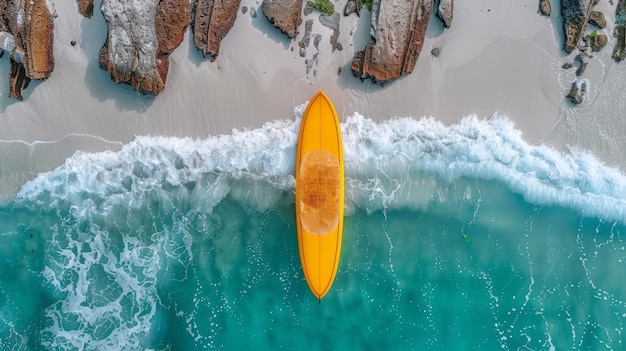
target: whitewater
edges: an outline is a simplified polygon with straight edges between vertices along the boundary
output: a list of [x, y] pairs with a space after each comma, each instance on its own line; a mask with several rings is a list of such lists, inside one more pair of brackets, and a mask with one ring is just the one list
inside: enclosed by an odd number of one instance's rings
[[295, 150], [304, 105], [296, 108], [295, 119], [269, 122], [257, 129], [234, 130], [229, 134], [200, 139], [141, 136], [117, 151], [94, 153], [77, 152], [61, 166], [26, 183], [14, 197], [0, 205], [0, 349], [7, 350], [79, 349], [83, 350], [324, 349], [429, 349], [486, 350], [622, 349], [626, 307], [626, 287], [620, 282], [626, 271], [626, 176], [583, 150], [557, 151], [545, 145], [530, 145], [505, 115], [482, 119], [471, 115], [449, 126], [430, 118], [398, 118], [377, 123], [356, 113], [341, 124], [345, 155], [346, 213], [342, 258], [334, 286], [321, 304], [309, 292], [301, 272], [295, 228], [294, 197]]

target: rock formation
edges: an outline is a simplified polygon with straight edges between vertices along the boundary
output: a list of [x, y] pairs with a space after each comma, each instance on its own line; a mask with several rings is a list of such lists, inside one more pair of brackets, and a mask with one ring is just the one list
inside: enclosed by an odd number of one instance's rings
[[602, 34], [598, 34], [597, 31], [585, 36], [585, 40], [591, 49], [592, 52], [597, 52], [601, 50], [608, 42], [608, 38], [606, 35]]
[[185, 32], [190, 22], [190, 12], [191, 8], [188, 0], [161, 0], [157, 8], [155, 22], [156, 35], [158, 43], [156, 61], [158, 74], [165, 85], [169, 66], [169, 56], [183, 41]]
[[617, 38], [617, 40], [612, 56], [615, 60], [619, 62], [626, 58], [626, 0], [619, 0], [618, 4], [616, 8], [616, 20], [615, 35]]
[[166, 80], [168, 65], [168, 55], [179, 45], [183, 38], [184, 32], [189, 23], [189, 5], [187, 0], [102, 0], [101, 10], [108, 25], [107, 38], [99, 53], [99, 63], [101, 68], [109, 72], [113, 81], [120, 83], [130, 84], [133, 88], [144, 93], [157, 94], [163, 90]]
[[606, 21], [605, 17], [603, 13], [599, 11], [592, 11], [589, 19], [589, 23], [594, 25], [601, 29], [605, 28], [606, 26]]
[[586, 95], [587, 91], [588, 80], [584, 79], [577, 81], [573, 83], [571, 89], [569, 93], [566, 97], [573, 103], [577, 105], [582, 103], [583, 99]]
[[440, 0], [437, 13], [437, 17], [443, 22], [444, 27], [448, 28], [452, 25], [451, 24], [453, 17], [453, 0]]
[[88, 18], [91, 18], [93, 14], [94, 4], [93, 5], [93, 0], [76, 0], [78, 1], [79, 11], [82, 15]]
[[401, 76], [412, 72], [422, 47], [434, 0], [394, 1], [388, 1], [374, 0], [372, 7], [372, 31], [375, 43], [367, 45], [364, 51], [356, 52], [352, 62], [352, 73], [363, 80], [369, 78], [374, 82], [383, 85], [392, 81]]
[[5, 52], [10, 56], [11, 68], [9, 77], [10, 85], [10, 91], [9, 96], [22, 100], [22, 90], [27, 87], [31, 79], [47, 79], [54, 68], [53, 45], [53, 19], [47, 4], [45, 0], [17, 1], [0, 0], [0, 50], [0, 57]]
[[303, 0], [264, 0], [262, 4], [262, 11], [270, 22], [284, 33], [291, 39], [295, 38], [298, 33], [298, 28], [302, 21], [302, 15], [301, 17]]
[[241, 0], [224, 0], [220, 1], [208, 0], [197, 0], [195, 4], [193, 16], [193, 25], [192, 23], [194, 43], [196, 47], [204, 56], [211, 55], [214, 61], [218, 54], [221, 41], [231, 29], [235, 21]]
[[588, 22], [591, 15], [593, 6], [595, 6], [599, 0], [561, 0], [561, 13], [564, 19], [563, 22], [566, 38], [563, 50], [569, 53], [575, 49], [583, 36]]
[[357, 0], [348, 0], [344, 8], [344, 13], [343, 11], [344, 16], [348, 16], [356, 12], [357, 16], [360, 16], [360, 10], [359, 1]]
[[540, 0], [539, 3], [539, 10], [542, 15], [546, 16], [550, 16], [551, 14], [551, 5], [549, 1], [550, 0]]

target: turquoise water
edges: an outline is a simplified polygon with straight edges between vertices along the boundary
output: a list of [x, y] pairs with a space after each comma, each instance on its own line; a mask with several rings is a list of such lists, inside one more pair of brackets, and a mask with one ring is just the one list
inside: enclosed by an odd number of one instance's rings
[[598, 350], [626, 348], [622, 341], [626, 319], [626, 220], [626, 177], [583, 152], [559, 153], [546, 147], [528, 145], [510, 122], [497, 118], [483, 122], [471, 116], [448, 128], [433, 120], [401, 119], [378, 124], [355, 114], [342, 124], [346, 162], [346, 212], [342, 258], [333, 288], [320, 304], [309, 291], [301, 271], [297, 247], [293, 198], [295, 144], [302, 108], [297, 109], [295, 121], [275, 121], [260, 128], [202, 140], [140, 137], [119, 151], [94, 154], [77, 153], [62, 166], [27, 183], [14, 198], [0, 206], [0, 350], [202, 350], [206, 349], [407, 350]]

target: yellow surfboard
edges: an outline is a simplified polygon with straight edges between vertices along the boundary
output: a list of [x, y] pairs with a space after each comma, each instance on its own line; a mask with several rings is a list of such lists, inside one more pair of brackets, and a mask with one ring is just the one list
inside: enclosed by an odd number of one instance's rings
[[341, 250], [344, 210], [344, 173], [343, 150], [339, 121], [332, 101], [320, 90], [310, 101], [302, 118], [296, 156], [296, 186], [295, 191], [296, 215], [299, 250], [303, 271], [307, 282], [314, 295], [320, 300], [328, 293], [335, 278], [339, 262]]

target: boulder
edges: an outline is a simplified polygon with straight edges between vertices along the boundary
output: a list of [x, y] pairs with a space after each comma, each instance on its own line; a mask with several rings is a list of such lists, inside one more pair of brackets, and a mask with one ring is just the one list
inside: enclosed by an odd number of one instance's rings
[[148, 94], [158, 94], [164, 89], [169, 63], [168, 56], [182, 41], [186, 29], [189, 23], [189, 16], [190, 10], [188, 0], [102, 0], [101, 10], [108, 25], [108, 32], [106, 40], [99, 54], [99, 63], [101, 68], [109, 73], [114, 82], [132, 85], [133, 89]]
[[262, 7], [263, 12], [267, 18], [275, 27], [279, 29], [291, 39], [295, 38], [298, 33], [298, 28], [302, 21], [302, 10], [303, 0], [263, 0]]
[[207, 54], [211, 56], [214, 61], [219, 53], [219, 48], [222, 40], [231, 29], [235, 21], [237, 15], [241, 0], [227, 0], [223, 1], [207, 0], [197, 0], [193, 16], [193, 37], [195, 46], [206, 58]]
[[561, 13], [563, 17], [563, 24], [566, 38], [563, 50], [569, 53], [575, 49], [583, 36], [588, 22], [591, 15], [593, 6], [597, 4], [598, 0], [561, 0]]
[[588, 43], [590, 48], [592, 52], [597, 52], [601, 50], [608, 42], [608, 37], [605, 35], [594, 32], [594, 33], [587, 35], [585, 38]]
[[606, 26], [606, 21], [605, 17], [603, 13], [599, 11], [591, 11], [591, 14], [589, 19], [589, 23], [601, 29], [605, 28]]
[[10, 56], [11, 66], [9, 77], [10, 89], [9, 96], [22, 100], [22, 90], [27, 87], [31, 79], [47, 79], [54, 69], [53, 42], [53, 17], [49, 10], [46, 0], [16, 1], [0, 0], [0, 50], [0, 56], [4, 51]]
[[616, 7], [616, 25], [614, 33], [615, 37], [617, 38], [612, 57], [618, 62], [622, 61], [626, 56], [626, 0], [619, 0], [619, 1]]
[[93, 5], [93, 0], [76, 0], [78, 1], [79, 11], [82, 15], [88, 18], [91, 18], [93, 14], [94, 4]]
[[433, 0], [416, 0], [412, 1], [398, 0], [374, 0], [372, 7], [372, 15], [371, 22], [374, 44], [368, 44], [363, 51], [356, 52], [351, 65], [353, 74], [363, 80], [368, 78], [373, 82], [383, 85], [413, 71], [424, 42], [424, 38], [433, 6]]
[[549, 1], [550, 0], [540, 0], [539, 3], [539, 10], [542, 15], [546, 16], [550, 16], [551, 14], [551, 5]]
[[453, 17], [453, 0], [440, 0], [439, 5], [437, 11], [437, 16], [442, 22], [444, 26], [444, 27], [448, 28], [452, 25], [451, 24]]
[[577, 105], [582, 103], [584, 98], [586, 95], [588, 87], [587, 88], [588, 82], [585, 78], [577, 81], [573, 83], [570, 91], [566, 97], [573, 103]]

